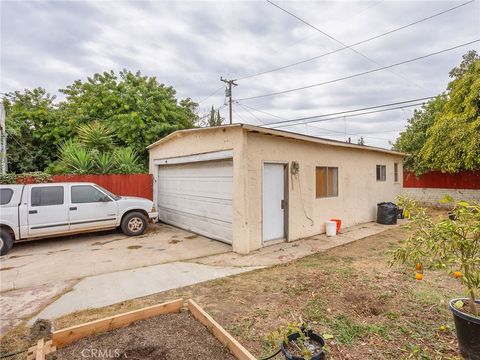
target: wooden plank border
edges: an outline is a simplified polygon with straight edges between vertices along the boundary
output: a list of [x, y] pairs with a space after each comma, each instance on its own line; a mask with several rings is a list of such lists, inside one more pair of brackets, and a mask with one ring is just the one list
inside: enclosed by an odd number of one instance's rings
[[256, 358], [246, 349], [205, 311], [193, 300], [189, 298], [188, 303], [188, 309], [197, 320], [208, 328], [210, 331], [223, 345], [228, 347], [228, 348], [237, 359], [242, 360], [256, 360]]
[[123, 327], [127, 326], [134, 322], [163, 314], [178, 312], [180, 312], [184, 302], [184, 299], [178, 299], [173, 301], [144, 308], [117, 315], [70, 327], [53, 332], [52, 337], [53, 345], [59, 348], [85, 337]]

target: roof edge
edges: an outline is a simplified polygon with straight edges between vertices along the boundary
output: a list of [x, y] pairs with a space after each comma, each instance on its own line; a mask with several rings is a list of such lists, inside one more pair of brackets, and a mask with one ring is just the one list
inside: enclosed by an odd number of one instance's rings
[[249, 124], [238, 123], [234, 124], [230, 124], [218, 126], [197, 128], [178, 130], [155, 142], [148, 146], [147, 149], [150, 149], [162, 143], [170, 140], [184, 133], [188, 133], [200, 131], [210, 131], [225, 128], [232, 128], [239, 127], [248, 131], [261, 133], [280, 136], [282, 137], [305, 141], [331, 146], [335, 146], [360, 150], [380, 152], [404, 157], [408, 154], [401, 152], [383, 148], [365, 145], [354, 144], [341, 141], [301, 134], [283, 130], [271, 129]]

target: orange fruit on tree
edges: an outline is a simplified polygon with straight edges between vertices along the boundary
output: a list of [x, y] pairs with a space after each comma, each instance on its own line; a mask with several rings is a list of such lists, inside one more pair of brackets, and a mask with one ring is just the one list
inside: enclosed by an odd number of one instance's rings
[[422, 269], [422, 264], [420, 263], [416, 263], [415, 268], [417, 271], [423, 270]]
[[420, 281], [421, 280], [423, 279], [423, 274], [419, 273], [416, 273], [415, 275], [415, 279]]
[[457, 278], [459, 278], [463, 276], [463, 274], [459, 271], [455, 271], [454, 273], [454, 277]]

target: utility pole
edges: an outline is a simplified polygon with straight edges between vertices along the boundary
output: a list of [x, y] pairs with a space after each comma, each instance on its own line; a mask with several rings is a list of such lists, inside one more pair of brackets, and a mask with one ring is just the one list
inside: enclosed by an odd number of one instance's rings
[[232, 84], [233, 86], [237, 86], [239, 85], [235, 83], [235, 80], [228, 80], [221, 77], [220, 79], [221, 81], [226, 83], [228, 86], [226, 90], [226, 95], [229, 99], [229, 123], [232, 124]]

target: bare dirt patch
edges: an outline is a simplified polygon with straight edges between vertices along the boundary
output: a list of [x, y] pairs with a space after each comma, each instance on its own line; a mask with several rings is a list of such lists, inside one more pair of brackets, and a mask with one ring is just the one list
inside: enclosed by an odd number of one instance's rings
[[115, 330], [82, 339], [69, 346], [59, 349], [50, 359], [66, 360], [87, 358], [98, 359], [106, 358], [105, 354], [110, 354], [111, 357], [139, 360], [175, 360], [180, 359], [217, 360], [231, 360], [235, 359], [223, 345], [200, 323], [188, 312], [183, 312], [179, 314], [167, 314], [137, 322], [125, 328]]

